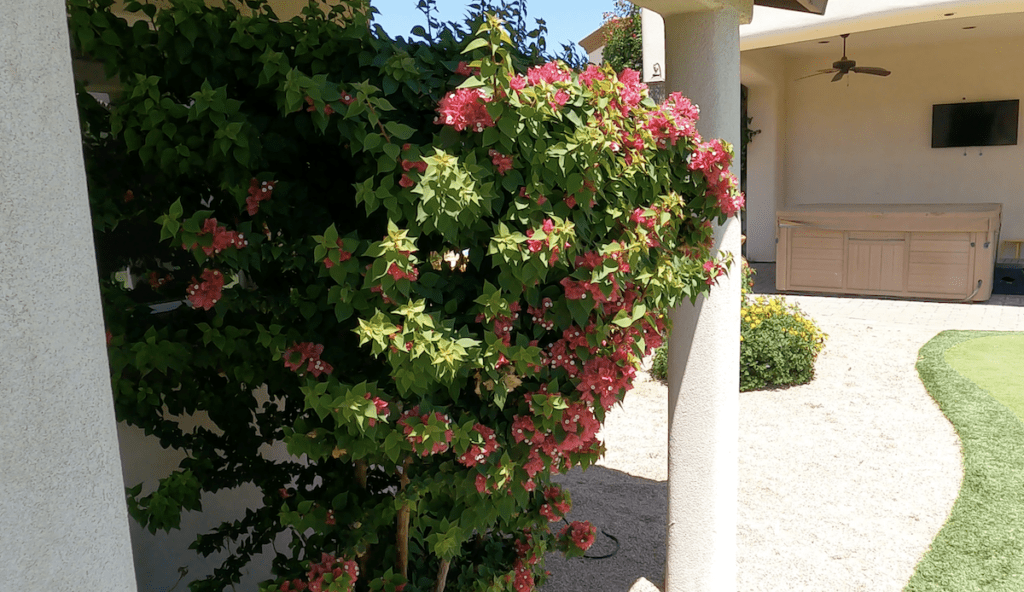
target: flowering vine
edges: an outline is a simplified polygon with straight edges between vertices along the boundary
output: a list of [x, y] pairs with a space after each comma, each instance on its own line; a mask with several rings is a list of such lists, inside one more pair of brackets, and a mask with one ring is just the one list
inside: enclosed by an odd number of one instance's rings
[[[88, 151], [118, 150], [125, 178], [93, 175], [90, 187], [107, 196], [95, 215], [107, 233], [158, 222], [161, 236], [134, 253], [131, 265], [149, 272], [151, 293], [189, 303], [154, 315], [114, 285], [104, 286], [117, 413], [189, 453], [179, 468], [152, 493], [129, 490], [131, 514], [152, 530], [175, 528], [183, 511], [198, 509], [201, 494], [255, 483], [264, 505], [230, 527], [204, 534], [195, 547], [206, 554], [230, 548], [230, 572], [284, 531], [292, 542], [275, 559], [275, 576], [263, 590], [477, 590], [491, 592], [534, 589], [544, 581], [543, 556], [553, 549], [580, 556], [597, 533], [550, 478], [597, 461], [605, 449], [599, 433], [607, 413], [630, 393], [640, 359], [660, 344], [667, 329], [664, 310], [710, 291], [731, 262], [712, 253], [712, 223], [736, 214], [744, 201], [730, 172], [731, 147], [698, 134], [699, 109], [679, 94], [655, 106], [637, 72], [590, 66], [579, 72], [556, 60], [530, 61], [495, 18], [478, 19], [473, 36], [431, 45], [370, 35], [367, 0], [343, 0], [331, 9], [308, 8], [299, 21], [279, 22], [269, 11], [173, 7], [153, 12], [157, 27], [94, 29], [116, 17], [72, 19], [77, 41], [91, 55], [143, 69], [125, 78], [125, 99], [108, 112], [86, 111], [97, 132]], [[218, 51], [193, 53], [211, 76], [197, 80], [191, 68], [155, 67], [173, 59], [159, 32], [192, 29]], [[182, 433], [172, 415], [207, 411], [225, 434]], [[268, 461], [261, 446], [281, 440], [289, 458]], [[126, 59], [126, 47], [147, 59]]]

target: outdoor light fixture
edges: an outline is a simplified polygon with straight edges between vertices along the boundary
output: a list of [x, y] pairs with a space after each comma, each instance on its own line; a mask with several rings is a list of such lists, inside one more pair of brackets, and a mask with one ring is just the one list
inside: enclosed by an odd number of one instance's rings
[[755, 5], [811, 13], [819, 15], [824, 15], [828, 0], [755, 0]]

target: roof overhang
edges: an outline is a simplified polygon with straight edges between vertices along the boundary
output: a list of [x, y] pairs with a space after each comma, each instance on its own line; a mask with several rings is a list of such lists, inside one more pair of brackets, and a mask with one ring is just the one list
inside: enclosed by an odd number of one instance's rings
[[828, 0], [755, 0], [755, 5], [794, 11], [810, 13], [820, 15], [824, 15]]

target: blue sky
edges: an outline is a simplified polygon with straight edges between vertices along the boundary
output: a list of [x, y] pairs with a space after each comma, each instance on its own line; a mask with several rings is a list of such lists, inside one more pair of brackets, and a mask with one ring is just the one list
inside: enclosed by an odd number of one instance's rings
[[[559, 49], [562, 43], [576, 43], [598, 28], [602, 22], [604, 13], [613, 9], [614, 0], [527, 0], [527, 13], [530, 24], [537, 18], [545, 20], [548, 31], [547, 39], [549, 51]], [[374, 0], [372, 4], [379, 12], [375, 19], [392, 37], [401, 35], [406, 36], [415, 25], [425, 25], [424, 15], [416, 9], [417, 0]], [[460, 21], [467, 11], [467, 6], [473, 0], [437, 0], [440, 21]]]

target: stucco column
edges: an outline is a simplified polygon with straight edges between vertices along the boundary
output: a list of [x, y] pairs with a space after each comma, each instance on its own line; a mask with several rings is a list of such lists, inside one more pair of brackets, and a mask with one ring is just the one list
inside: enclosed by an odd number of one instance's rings
[[[738, 475], [738, 440], [740, 249], [740, 222], [736, 217], [716, 229], [715, 252], [732, 253], [735, 259], [727, 277], [720, 278], [710, 297], [677, 307], [670, 314], [674, 326], [669, 342], [669, 482], [666, 592], [718, 592], [736, 589], [736, 522]], [[666, 64], [666, 91], [681, 92], [702, 108], [698, 128], [704, 138], [722, 138], [738, 146], [740, 109], [739, 28], [744, 15], [728, 6], [719, 10], [677, 14], [665, 16]]]
[[135, 591], [127, 515], [120, 468], [78, 120], [75, 104], [64, 0], [3, 0], [4, 16], [0, 21], [0, 542], [0, 589], [26, 591]]

